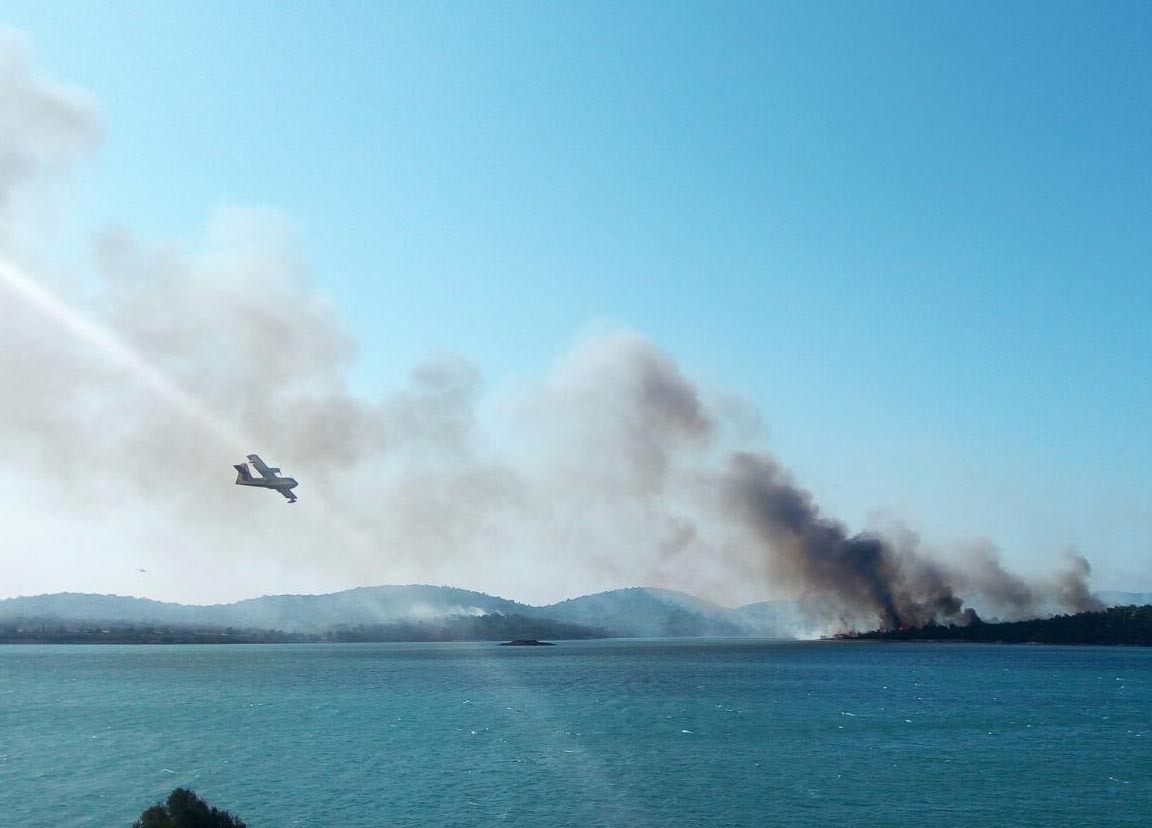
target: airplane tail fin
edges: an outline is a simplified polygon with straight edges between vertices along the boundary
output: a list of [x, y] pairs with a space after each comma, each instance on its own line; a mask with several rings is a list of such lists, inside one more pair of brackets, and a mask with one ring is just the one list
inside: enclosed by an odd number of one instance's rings
[[240, 485], [252, 481], [252, 477], [249, 471], [247, 464], [237, 464], [233, 466], [237, 470], [238, 474], [237, 478], [235, 482]]

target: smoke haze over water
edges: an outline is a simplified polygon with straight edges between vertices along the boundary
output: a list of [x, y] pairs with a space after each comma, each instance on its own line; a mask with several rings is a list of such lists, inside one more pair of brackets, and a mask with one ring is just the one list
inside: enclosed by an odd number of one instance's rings
[[[51, 228], [27, 226], [28, 205], [47, 203], [101, 135], [96, 107], [85, 97], [36, 77], [18, 38], [4, 34], [0, 46], [0, 256], [68, 308], [58, 312], [23, 298], [14, 279], [0, 280], [4, 324], [0, 330], [0, 487], [15, 507], [4, 537], [2, 595], [61, 590], [127, 592], [187, 601], [225, 600], [274, 591], [322, 591], [373, 583], [436, 582], [483, 589], [530, 600], [635, 584], [677, 588], [732, 601], [755, 600], [770, 593], [802, 596], [827, 623], [903, 624], [966, 619], [965, 599], [976, 594], [1006, 617], [1057, 607], [1092, 607], [1084, 558], [1049, 583], [1028, 581], [1005, 570], [990, 544], [944, 556], [929, 553], [905, 530], [855, 535], [821, 509], [760, 446], [738, 447], [739, 418], [688, 378], [669, 354], [636, 332], [612, 331], [585, 338], [541, 380], [497, 397], [486, 395], [480, 371], [465, 359], [447, 358], [416, 366], [406, 386], [367, 400], [349, 389], [346, 377], [357, 347], [333, 306], [309, 284], [309, 273], [282, 218], [265, 210], [220, 211], [195, 247], [148, 243], [119, 228], [95, 239], [92, 260], [73, 275], [45, 253]], [[300, 503], [289, 509], [276, 495], [233, 488], [231, 466], [251, 450], [300, 480]], [[147, 568], [154, 578], [128, 587], [123, 573]]]

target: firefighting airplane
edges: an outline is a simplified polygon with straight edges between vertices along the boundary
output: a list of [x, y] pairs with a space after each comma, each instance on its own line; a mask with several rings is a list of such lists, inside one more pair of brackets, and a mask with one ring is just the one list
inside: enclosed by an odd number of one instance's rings
[[254, 479], [248, 468], [248, 464], [243, 463], [234, 465], [238, 473], [235, 483], [239, 485], [261, 487], [277, 491], [285, 497], [289, 503], [294, 503], [297, 499], [292, 491], [299, 483], [292, 477], [278, 477], [280, 469], [267, 466], [258, 455], [252, 454], [247, 456], [248, 460], [261, 476]]

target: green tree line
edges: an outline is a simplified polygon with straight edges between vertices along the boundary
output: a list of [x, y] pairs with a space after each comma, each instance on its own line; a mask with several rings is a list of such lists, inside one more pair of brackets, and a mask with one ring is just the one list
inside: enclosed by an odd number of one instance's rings
[[951, 641], [993, 643], [1023, 643], [1152, 646], [1152, 605], [1138, 606], [1132, 605], [1084, 613], [1058, 615], [1048, 618], [1012, 622], [988, 623], [976, 621], [967, 625], [934, 625], [890, 631], [876, 631], [845, 636], [854, 639], [920, 641]]

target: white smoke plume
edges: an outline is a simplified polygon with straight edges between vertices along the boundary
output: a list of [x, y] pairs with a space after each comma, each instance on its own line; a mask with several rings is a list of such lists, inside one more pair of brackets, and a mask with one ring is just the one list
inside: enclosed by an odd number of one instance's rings
[[0, 239], [11, 252], [32, 237], [39, 236], [45, 224], [51, 223], [51, 199], [67, 184], [72, 165], [90, 154], [102, 132], [95, 100], [83, 92], [42, 78], [29, 66], [29, 45], [19, 32], [0, 25]]
[[[443, 359], [415, 367], [407, 386], [368, 400], [350, 391], [346, 377], [357, 347], [333, 306], [315, 289], [285, 222], [269, 211], [230, 209], [218, 213], [197, 245], [151, 244], [120, 228], [97, 237], [90, 261], [64, 269], [35, 252], [49, 229], [26, 227], [17, 204], [49, 200], [100, 138], [97, 108], [83, 95], [45, 81], [29, 68], [24, 43], [6, 33], [0, 38], [0, 494], [15, 506], [0, 541], [0, 596], [40, 591], [126, 591], [123, 573], [141, 568], [151, 573], [135, 592], [184, 601], [229, 600], [277, 590], [319, 592], [366, 584], [424, 582], [460, 585], [528, 600], [550, 600], [599, 589], [638, 584], [676, 588], [731, 601], [759, 599], [769, 591], [797, 594], [830, 621], [860, 616], [883, 625], [963, 618], [963, 596], [973, 591], [1012, 614], [1034, 611], [1042, 593], [1075, 605], [1088, 602], [1086, 561], [1056, 586], [1035, 585], [1005, 571], [991, 546], [950, 560], [927, 554], [913, 536], [854, 536], [832, 519], [764, 451], [729, 452], [747, 409], [714, 402], [663, 350], [636, 333], [620, 330], [586, 338], [537, 384], [496, 399], [486, 394], [480, 372], [465, 359]], [[299, 504], [289, 507], [275, 495], [232, 487], [231, 464], [256, 451], [301, 481]]]

